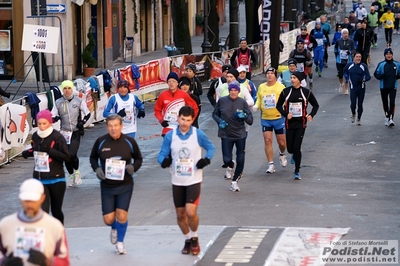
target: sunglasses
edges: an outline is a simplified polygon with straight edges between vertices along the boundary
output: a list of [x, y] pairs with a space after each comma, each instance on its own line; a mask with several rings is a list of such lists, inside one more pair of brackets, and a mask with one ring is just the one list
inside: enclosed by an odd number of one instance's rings
[[301, 31], [307, 31], [307, 29], [301, 29]]

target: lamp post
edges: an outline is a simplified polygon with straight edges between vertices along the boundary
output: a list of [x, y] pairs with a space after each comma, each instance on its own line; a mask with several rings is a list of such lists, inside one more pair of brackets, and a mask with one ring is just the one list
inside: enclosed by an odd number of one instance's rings
[[208, 15], [209, 11], [208, 6], [208, 0], [204, 0], [204, 39], [202, 45], [201, 45], [203, 54], [211, 51], [211, 44], [208, 39]]

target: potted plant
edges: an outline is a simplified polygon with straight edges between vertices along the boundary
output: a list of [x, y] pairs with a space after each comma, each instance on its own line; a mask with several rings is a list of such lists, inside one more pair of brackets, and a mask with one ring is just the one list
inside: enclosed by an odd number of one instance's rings
[[202, 34], [204, 25], [204, 19], [203, 15], [199, 14], [196, 14], [196, 35], [198, 36]]
[[94, 50], [96, 45], [94, 37], [92, 33], [92, 26], [90, 26], [88, 32], [87, 37], [89, 41], [85, 48], [84, 49], [82, 55], [82, 60], [85, 66], [84, 67], [84, 75], [85, 77], [89, 77], [94, 74], [94, 68], [96, 67], [97, 63], [96, 59], [92, 56]]

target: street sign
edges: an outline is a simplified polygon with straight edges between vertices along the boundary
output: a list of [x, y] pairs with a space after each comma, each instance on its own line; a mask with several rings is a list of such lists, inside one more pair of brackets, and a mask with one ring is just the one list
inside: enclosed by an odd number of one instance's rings
[[24, 24], [23, 36], [22, 43], [22, 50], [26, 51], [30, 51], [46, 53], [51, 53], [56, 54], [58, 50], [58, 45], [60, 30], [58, 27], [53, 27], [38, 25]]
[[66, 13], [66, 5], [64, 4], [48, 4], [46, 5], [47, 13]]

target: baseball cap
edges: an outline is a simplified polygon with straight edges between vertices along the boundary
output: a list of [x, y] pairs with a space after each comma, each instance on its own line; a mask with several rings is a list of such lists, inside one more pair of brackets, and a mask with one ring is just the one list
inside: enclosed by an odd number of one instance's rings
[[21, 183], [19, 196], [20, 200], [25, 201], [38, 201], [44, 193], [44, 189], [43, 185], [39, 180], [32, 178], [25, 180], [22, 184]]
[[239, 41], [241, 42], [242, 41], [247, 41], [246, 37], [241, 37]]
[[233, 66], [230, 65], [223, 65], [222, 68], [222, 72], [224, 72], [228, 70]]
[[237, 69], [238, 73], [243, 72], [243, 71], [246, 72], [246, 68], [245, 67], [241, 65], [241, 67], [240, 65]]
[[304, 40], [300, 38], [300, 40], [299, 38], [296, 42], [296, 44], [301, 43], [305, 44], [304, 43]]
[[183, 85], [189, 85], [190, 87], [191, 82], [190, 78], [186, 76], [181, 76], [183, 77], [180, 77], [179, 81], [179, 85], [177, 86], [181, 87]]

